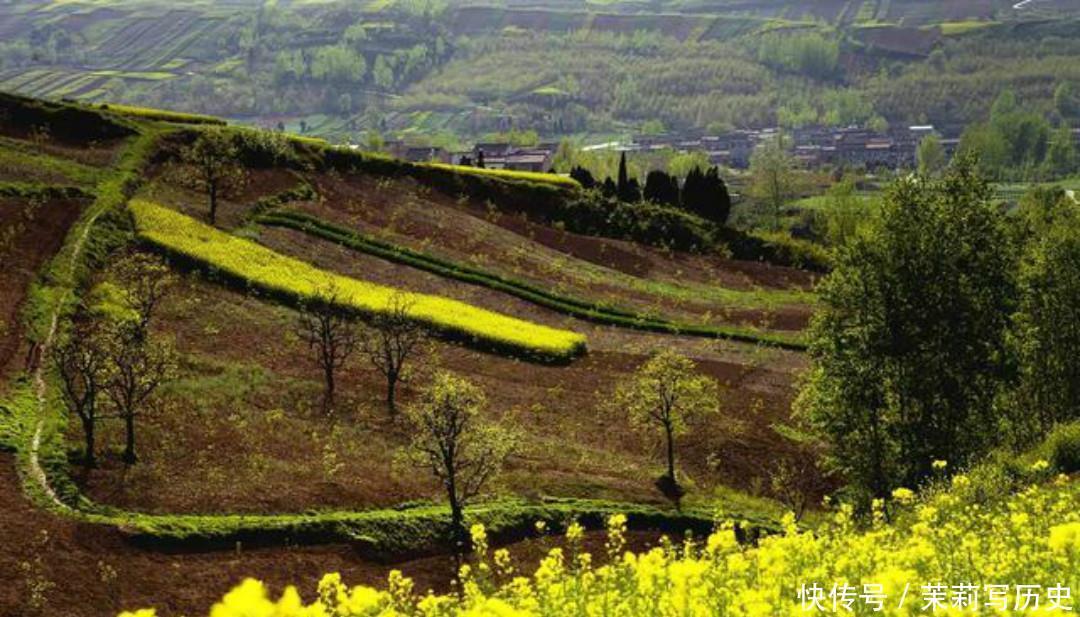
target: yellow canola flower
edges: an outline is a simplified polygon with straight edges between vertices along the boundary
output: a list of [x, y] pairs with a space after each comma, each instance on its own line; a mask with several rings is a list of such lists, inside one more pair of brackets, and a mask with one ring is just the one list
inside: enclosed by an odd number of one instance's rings
[[899, 503], [905, 505], [912, 503], [915, 499], [915, 493], [910, 489], [901, 487], [896, 489], [892, 493], [892, 498]]
[[1060, 553], [1068, 553], [1070, 550], [1080, 552], [1080, 521], [1056, 526], [1050, 529], [1048, 544], [1049, 548], [1054, 551]]
[[[398, 572], [391, 575], [387, 591], [362, 586], [347, 588], [338, 575], [327, 575], [319, 585], [319, 600], [304, 606], [295, 590], [289, 589], [275, 603], [261, 583], [247, 579], [210, 610], [210, 617], [612, 617], [713, 617], [781, 617], [807, 614], [800, 600], [800, 586], [816, 584], [824, 591], [825, 612], [833, 609], [827, 591], [837, 584], [855, 590], [853, 614], [895, 616], [921, 615], [923, 585], [1058, 584], [1080, 590], [1080, 484], [1050, 484], [1023, 491], [1000, 503], [969, 502], [950, 494], [927, 495], [925, 504], [891, 524], [871, 528], [853, 524], [849, 512], [811, 532], [790, 529], [760, 538], [756, 545], [739, 545], [731, 528], [720, 528], [700, 546], [688, 548], [669, 543], [642, 553], [626, 552], [606, 563], [594, 563], [575, 552], [570, 560], [560, 548], [551, 549], [532, 576], [494, 577], [494, 581], [468, 580], [472, 572], [495, 571], [479, 553], [462, 570], [463, 594], [412, 596], [412, 583]], [[875, 586], [884, 598], [882, 612], [872, 611], [859, 598], [866, 584]], [[945, 605], [935, 613], [945, 615], [971, 614]], [[607, 527], [619, 531], [626, 522], [614, 518]], [[148, 609], [122, 617], [156, 617]], [[509, 556], [500, 549], [493, 559], [504, 562]], [[473, 535], [487, 538], [478, 527]]]

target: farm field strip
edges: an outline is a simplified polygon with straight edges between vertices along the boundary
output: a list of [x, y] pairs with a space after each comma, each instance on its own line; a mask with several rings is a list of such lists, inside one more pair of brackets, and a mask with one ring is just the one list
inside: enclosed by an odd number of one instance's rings
[[96, 184], [105, 173], [101, 170], [73, 161], [44, 154], [31, 152], [5, 147], [4, 143], [0, 141], [0, 170], [23, 174], [27, 177], [32, 177], [37, 174], [54, 174], [74, 183], [82, 185], [89, 185]]
[[800, 350], [804, 348], [799, 334], [779, 334], [741, 326], [715, 326], [675, 322], [661, 317], [650, 317], [609, 305], [561, 294], [526, 282], [517, 280], [465, 264], [455, 262], [357, 233], [308, 215], [291, 212], [276, 212], [257, 218], [260, 224], [288, 227], [389, 261], [403, 264], [442, 276], [504, 292], [546, 308], [575, 317], [608, 325], [655, 332], [719, 338], [754, 343], [759, 343]]
[[585, 351], [585, 337], [581, 334], [540, 325], [438, 296], [411, 293], [330, 273], [248, 241], [217, 230], [184, 215], [147, 201], [133, 200], [130, 205], [141, 238], [168, 253], [210, 268], [293, 301], [315, 301], [329, 287], [334, 287], [342, 296], [341, 307], [362, 314], [378, 313], [386, 310], [396, 294], [403, 293], [411, 305], [410, 312], [413, 318], [439, 331], [463, 338], [468, 342], [516, 353], [538, 360], [568, 360]]
[[520, 180], [534, 182], [540, 182], [568, 188], [578, 189], [582, 187], [577, 181], [566, 176], [550, 173], [493, 169], [454, 165], [439, 163], [423, 163], [419, 165], [440, 169], [448, 170], [457, 173], [492, 177], [511, 180]]

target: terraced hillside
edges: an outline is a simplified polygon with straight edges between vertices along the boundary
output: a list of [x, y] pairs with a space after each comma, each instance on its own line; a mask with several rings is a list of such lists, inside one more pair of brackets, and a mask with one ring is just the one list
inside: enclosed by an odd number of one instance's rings
[[[437, 324], [451, 313], [435, 307], [429, 343], [399, 398], [405, 408], [417, 398], [426, 374], [450, 368], [487, 392], [486, 419], [517, 428], [521, 441], [499, 482], [468, 513], [525, 560], [543, 545], [528, 539], [536, 519], [560, 528], [571, 517], [593, 527], [615, 511], [631, 514], [632, 544], [654, 543], [659, 532], [706, 531], [718, 511], [753, 530], [774, 525], [781, 507], [771, 497], [768, 472], [776, 463], [807, 456], [806, 446], [786, 427], [796, 377], [806, 363], [799, 351], [778, 347], [774, 336], [796, 337], [811, 309], [813, 276], [803, 271], [569, 233], [528, 214], [527, 202], [557, 203], [580, 190], [561, 179], [477, 174], [337, 151], [315, 142], [246, 132], [231, 133], [238, 143], [275, 144], [283, 158], [261, 159], [244, 150], [246, 181], [221, 202], [216, 231], [206, 224], [205, 196], [192, 187], [179, 154], [210, 126], [147, 120], [165, 115], [48, 104], [4, 95], [5, 117], [32, 118], [33, 135], [16, 124], [0, 124], [0, 160], [11, 161], [0, 181], [5, 261], [19, 267], [3, 270], [3, 395], [0, 399], [0, 443], [5, 451], [0, 485], [6, 546], [0, 569], [17, 581], [0, 596], [0, 614], [16, 614], [33, 588], [50, 609], [75, 616], [96, 614], [94, 607], [155, 603], [170, 610], [195, 611], [238, 580], [169, 588], [177, 573], [194, 583], [226, 570], [283, 582], [335, 564], [359, 582], [384, 576], [387, 559], [440, 589], [448, 582], [442, 527], [447, 515], [434, 485], [399, 462], [411, 435], [383, 404], [385, 382], [359, 359], [343, 368], [333, 418], [319, 410], [320, 371], [297, 330], [296, 298], [287, 293], [307, 279], [290, 275], [270, 284], [258, 273], [288, 263], [289, 272], [316, 272], [362, 291], [348, 299], [362, 303], [371, 289], [391, 287], [466, 308], [478, 335], [463, 338]], [[98, 315], [123, 315], [121, 265], [132, 255], [166, 254], [173, 283], [153, 314], [148, 335], [176, 349], [177, 371], [137, 421], [139, 461], [123, 463], [124, 423], [103, 418], [97, 436], [99, 467], [81, 466], [82, 428], [60, 398], [52, 352], [70, 329]], [[624, 411], [610, 404], [614, 386], [660, 348], [680, 350], [722, 386], [719, 416], [692, 422], [693, 431], [680, 440], [680, 473], [688, 490], [679, 512], [652, 482], [661, 463], [649, 441], [629, 427]], [[502, 315], [528, 328], [584, 339], [585, 348], [557, 363], [484, 341], [486, 324], [470, 315]], [[203, 250], [197, 243], [231, 246], [229, 254]], [[175, 240], [154, 233], [176, 227], [186, 231]], [[274, 224], [290, 216], [303, 218], [305, 226]], [[356, 316], [363, 320], [376, 305], [363, 304]]]
[[[773, 126], [794, 117], [804, 124], [864, 124], [877, 115], [892, 123], [969, 124], [983, 119], [995, 94], [1010, 87], [1046, 112], [1059, 82], [1075, 81], [1075, 4], [1056, 0], [1034, 0], [1020, 6], [1005, 0], [967, 0], [944, 3], [919, 0], [855, 0], [739, 2], [495, 2], [442, 4], [419, 2], [195, 2], [180, 7], [154, 0], [123, 2], [68, 0], [0, 3], [0, 88], [41, 97], [120, 102], [226, 116], [253, 124], [358, 143], [375, 133], [446, 146], [513, 129], [536, 130], [547, 139], [571, 136], [600, 140], [638, 130], [644, 122], [659, 120], [669, 130], [701, 133], [734, 127]], [[810, 70], [799, 61], [799, 40], [835, 48], [833, 66]], [[762, 49], [783, 34], [796, 44], [778, 57]], [[945, 88], [954, 96], [942, 101], [930, 95]], [[902, 96], [913, 91], [925, 92], [919, 99]]]

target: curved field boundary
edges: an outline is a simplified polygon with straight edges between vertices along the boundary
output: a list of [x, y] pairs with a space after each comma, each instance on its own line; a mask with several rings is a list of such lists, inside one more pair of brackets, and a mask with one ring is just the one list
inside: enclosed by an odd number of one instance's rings
[[588, 321], [618, 327], [669, 334], [707, 337], [759, 344], [799, 351], [807, 349], [800, 335], [786, 336], [782, 334], [762, 332], [736, 326], [711, 326], [680, 323], [663, 319], [645, 317], [629, 311], [551, 292], [534, 285], [400, 246], [344, 228], [307, 214], [290, 211], [276, 211], [256, 217], [255, 221], [261, 224], [289, 228], [368, 254], [445, 277], [503, 292], [555, 311]]
[[411, 303], [410, 317], [445, 335], [479, 346], [543, 361], [568, 361], [585, 351], [585, 337], [580, 334], [537, 324], [438, 296], [402, 291], [325, 271], [252, 242], [215, 229], [177, 212], [143, 200], [133, 200], [129, 206], [134, 215], [139, 237], [152, 246], [190, 265], [205, 268], [245, 286], [265, 290], [275, 297], [296, 303], [324, 301], [325, 290], [332, 286], [340, 296], [339, 307], [359, 315], [377, 314], [387, 310], [394, 296], [400, 293]]

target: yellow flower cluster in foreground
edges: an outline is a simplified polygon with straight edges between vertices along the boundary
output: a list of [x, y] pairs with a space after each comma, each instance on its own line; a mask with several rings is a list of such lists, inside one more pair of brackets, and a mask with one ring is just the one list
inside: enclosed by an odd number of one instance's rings
[[[961, 615], [1076, 614], [1080, 609], [1080, 488], [1061, 479], [1056, 485], [1029, 489], [1000, 504], [984, 505], [963, 495], [971, 482], [953, 482], [954, 489], [897, 512], [899, 523], [886, 525], [880, 512], [869, 529], [857, 529], [848, 508], [840, 507], [833, 522], [815, 533], [800, 532], [789, 518], [784, 533], [763, 539], [756, 548], [741, 546], [730, 529], [719, 529], [701, 546], [669, 546], [638, 554], [622, 551], [626, 517], [615, 516], [609, 522], [606, 565], [595, 566], [591, 556], [573, 549], [582, 530], [574, 524], [568, 533], [569, 549], [552, 549], [530, 578], [517, 575], [505, 550], [489, 555], [483, 527], [473, 527], [476, 560], [462, 569], [460, 595], [415, 594], [412, 581], [392, 571], [386, 589], [344, 586], [336, 573], [324, 576], [314, 602], [306, 605], [293, 587], [273, 601], [262, 584], [249, 578], [211, 609], [210, 617], [505, 616], [803, 616], [827, 613], [865, 615]], [[834, 586], [856, 588], [850, 610], [833, 608]], [[803, 592], [815, 585], [825, 591], [819, 606], [806, 610]], [[872, 585], [882, 601], [878, 612], [862, 598], [865, 585]], [[970, 603], [963, 610], [954, 605], [957, 587], [966, 591]], [[1014, 593], [1024, 587], [1027, 608], [1017, 609]], [[988, 606], [1001, 600], [1001, 587], [1007, 587], [1004, 611]], [[125, 614], [121, 617], [155, 617], [153, 610]], [[927, 607], [928, 596], [936, 595], [941, 588], [939, 605]], [[1034, 592], [1042, 601], [1037, 610], [1030, 603]]]
[[[386, 310], [399, 290], [343, 276], [319, 269], [307, 263], [278, 253], [253, 242], [222, 232], [175, 211], [144, 200], [133, 200], [130, 205], [140, 237], [163, 248], [247, 281], [254, 286], [307, 299], [318, 297], [333, 287], [340, 303], [363, 312], [376, 313]], [[540, 325], [439, 296], [405, 292], [411, 316], [440, 330], [448, 331], [502, 348], [553, 358], [569, 358], [585, 350], [585, 337], [581, 334]]]

